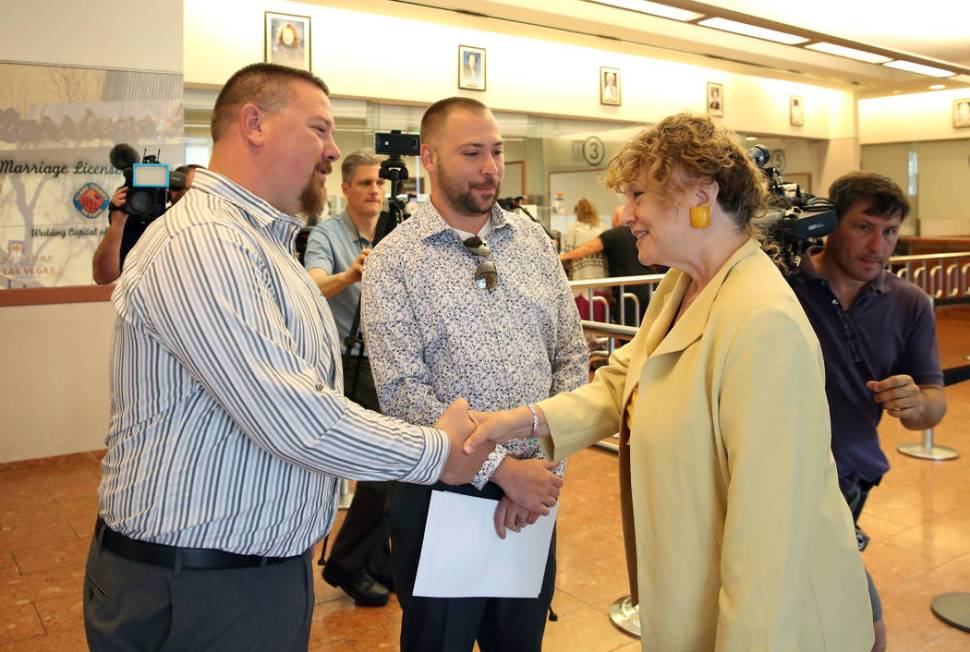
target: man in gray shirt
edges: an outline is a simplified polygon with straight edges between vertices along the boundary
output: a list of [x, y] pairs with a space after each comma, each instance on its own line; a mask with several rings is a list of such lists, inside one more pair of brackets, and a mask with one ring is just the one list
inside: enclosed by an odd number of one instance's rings
[[[572, 294], [552, 243], [539, 225], [504, 211], [495, 204], [504, 170], [503, 143], [495, 118], [483, 104], [468, 98], [451, 98], [433, 104], [424, 115], [421, 128], [421, 159], [430, 179], [431, 199], [377, 245], [364, 268], [362, 314], [377, 389], [384, 413], [417, 423], [432, 423], [454, 397], [466, 396], [474, 410], [502, 409], [529, 403], [584, 384], [588, 373], [587, 351]], [[412, 596], [432, 486], [412, 490], [402, 483], [392, 483], [387, 517], [392, 537], [395, 590], [403, 609], [401, 647], [404, 652], [430, 650], [471, 650], [477, 639], [482, 650], [539, 651], [555, 579], [554, 538], [550, 548], [538, 599], [486, 598], [432, 598]], [[503, 537], [507, 528], [517, 531], [548, 511], [558, 497], [563, 468], [543, 459], [535, 438], [524, 438], [497, 447], [471, 483], [451, 490], [496, 501], [495, 527]]]
[[[366, 350], [358, 343], [360, 287], [359, 283], [364, 263], [371, 251], [384, 200], [385, 180], [379, 177], [380, 161], [371, 150], [361, 150], [345, 156], [341, 166], [342, 180], [341, 189], [347, 201], [346, 209], [334, 217], [317, 224], [309, 235], [305, 259], [306, 268], [330, 304], [340, 337], [344, 377], [344, 392], [347, 397], [370, 410], [380, 411]], [[323, 572], [324, 579], [332, 585], [341, 587], [360, 606], [383, 606], [389, 600], [390, 554], [384, 514], [388, 483], [359, 481], [356, 486], [354, 496]]]

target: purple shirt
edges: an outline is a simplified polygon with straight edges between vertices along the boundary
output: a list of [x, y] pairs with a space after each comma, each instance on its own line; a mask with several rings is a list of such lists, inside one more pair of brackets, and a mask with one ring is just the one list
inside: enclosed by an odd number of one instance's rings
[[865, 384], [869, 380], [881, 380], [895, 374], [909, 374], [918, 385], [944, 384], [936, 341], [934, 314], [928, 298], [918, 287], [887, 272], [865, 286], [848, 310], [843, 310], [826, 280], [818, 275], [807, 252], [802, 258], [799, 271], [790, 282], [818, 337], [824, 357], [827, 395], [832, 426], [832, 448], [842, 486], [859, 478], [875, 484], [889, 468], [889, 463], [879, 444], [877, 430], [883, 411]]

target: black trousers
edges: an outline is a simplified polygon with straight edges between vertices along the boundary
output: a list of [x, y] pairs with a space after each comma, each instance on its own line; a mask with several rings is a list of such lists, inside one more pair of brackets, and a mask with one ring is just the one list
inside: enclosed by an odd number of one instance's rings
[[501, 488], [490, 483], [480, 492], [470, 485], [454, 487], [440, 483], [429, 487], [396, 482], [390, 484], [388, 508], [388, 522], [391, 533], [395, 588], [403, 613], [400, 645], [402, 652], [470, 652], [476, 640], [482, 652], [539, 652], [548, 613], [555, 587], [555, 531], [551, 543], [539, 597], [534, 599], [506, 598], [436, 598], [416, 597], [412, 595], [432, 490], [442, 490], [498, 500], [502, 495]]
[[[384, 516], [387, 498], [387, 481], [357, 481], [354, 497], [336, 538], [328, 561], [347, 573], [354, 575], [365, 569], [380, 578], [390, 578], [391, 567], [388, 530]], [[343, 364], [345, 393], [349, 398], [365, 408], [379, 412], [380, 408], [368, 359], [364, 357], [360, 359], [359, 370], [357, 357], [343, 355]]]
[[280, 650], [305, 652], [308, 646], [314, 599], [311, 552], [284, 562], [262, 566], [219, 570], [182, 570], [177, 573], [173, 569], [131, 560], [103, 549], [95, 536], [89, 551], [84, 582], [83, 607], [87, 644], [94, 652], [110, 652], [156, 650]]

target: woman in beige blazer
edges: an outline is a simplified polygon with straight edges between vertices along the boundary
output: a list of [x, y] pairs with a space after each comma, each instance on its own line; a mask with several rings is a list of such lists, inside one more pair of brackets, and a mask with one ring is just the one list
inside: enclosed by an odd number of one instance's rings
[[672, 267], [655, 292], [637, 337], [614, 354], [589, 385], [530, 406], [475, 417], [481, 424], [465, 446], [469, 450], [482, 440], [548, 435], [549, 454], [557, 460], [620, 430], [624, 522], [635, 534], [635, 549], [628, 545], [634, 597], [639, 599], [643, 648], [652, 652], [737, 651], [868, 652], [874, 639], [865, 577], [848, 508], [840, 494], [830, 450], [830, 430], [821, 354], [814, 332], [784, 278], [753, 237], [751, 221], [763, 212], [765, 192], [760, 173], [727, 132], [706, 117], [681, 114], [667, 118], [628, 143], [611, 162], [606, 183], [626, 195], [626, 220], [637, 239], [639, 262]]

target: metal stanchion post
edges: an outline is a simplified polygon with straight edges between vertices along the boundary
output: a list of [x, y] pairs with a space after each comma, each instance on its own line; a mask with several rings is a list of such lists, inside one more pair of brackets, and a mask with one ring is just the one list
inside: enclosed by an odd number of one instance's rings
[[923, 431], [923, 438], [921, 443], [913, 443], [901, 444], [896, 447], [899, 452], [908, 456], [935, 461], [942, 461], [956, 459], [959, 455], [958, 451], [950, 447], [934, 445], [934, 432], [932, 427]]
[[938, 596], [931, 602], [931, 608], [934, 614], [946, 623], [963, 631], [970, 632], [970, 593], [946, 593]]
[[633, 605], [630, 596], [626, 596], [618, 599], [609, 606], [609, 616], [614, 625], [626, 633], [637, 638], [641, 638], [641, 632], [639, 616], [639, 605]]
[[[901, 444], [897, 446], [898, 452], [915, 458], [937, 461], [942, 461], [956, 459], [959, 455], [958, 451], [950, 447], [934, 445], [934, 432], [931, 427], [923, 431], [922, 443]], [[944, 386], [960, 381], [954, 378], [947, 382], [947, 374], [958, 370], [944, 370]], [[931, 294], [929, 298], [931, 309], [936, 305]]]

